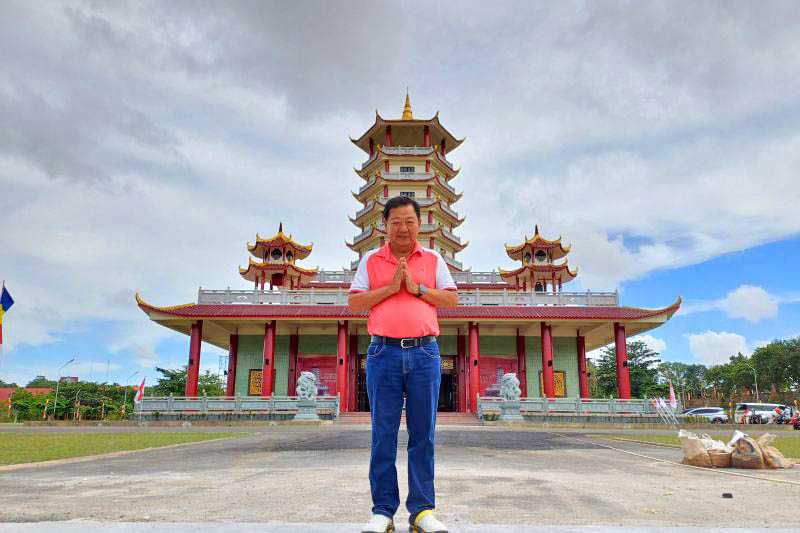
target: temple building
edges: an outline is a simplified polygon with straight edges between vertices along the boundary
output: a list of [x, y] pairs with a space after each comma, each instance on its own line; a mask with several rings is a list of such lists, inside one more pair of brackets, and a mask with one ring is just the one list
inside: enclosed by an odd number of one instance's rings
[[518, 265], [494, 272], [473, 272], [456, 257], [467, 245], [455, 232], [464, 219], [452, 207], [463, 196], [450, 184], [459, 173], [448, 157], [464, 141], [453, 136], [439, 121], [438, 113], [429, 119], [414, 119], [408, 94], [400, 119], [384, 119], [376, 112], [375, 123], [353, 142], [368, 157], [355, 172], [363, 182], [353, 196], [362, 205], [350, 220], [360, 231], [347, 245], [357, 256], [346, 270], [325, 270], [297, 265], [312, 253], [312, 245], [299, 244], [284, 232], [282, 223], [274, 237], [264, 238], [257, 234], [255, 244], [248, 244], [249, 262], [239, 272], [252, 288], [215, 290], [200, 289], [196, 302], [174, 306], [155, 306], [136, 295], [137, 304], [152, 321], [188, 336], [188, 375], [185, 396], [197, 396], [202, 342], [228, 350], [227, 396], [294, 396], [296, 379], [303, 370], [315, 373], [320, 384], [320, 394], [338, 396], [341, 411], [366, 411], [369, 407], [366, 391], [365, 360], [369, 337], [366, 330], [367, 313], [352, 313], [347, 306], [348, 289], [360, 256], [386, 242], [381, 210], [388, 199], [399, 195], [413, 197], [422, 207], [422, 224], [418, 238], [423, 246], [439, 251], [450, 268], [459, 291], [459, 308], [438, 310], [441, 333], [442, 374], [439, 411], [476, 412], [478, 397], [498, 395], [501, 374], [514, 371], [520, 378], [523, 397], [589, 398], [586, 352], [612, 343], [616, 345], [618, 397], [627, 400], [631, 395], [626, 343], [627, 337], [656, 328], [671, 318], [681, 304], [680, 298], [666, 308], [648, 309], [621, 306], [617, 292], [570, 292], [563, 287], [578, 275], [567, 263], [570, 247], [544, 237], [536, 224], [532, 238], [525, 236], [520, 244], [505, 246], [506, 256]]

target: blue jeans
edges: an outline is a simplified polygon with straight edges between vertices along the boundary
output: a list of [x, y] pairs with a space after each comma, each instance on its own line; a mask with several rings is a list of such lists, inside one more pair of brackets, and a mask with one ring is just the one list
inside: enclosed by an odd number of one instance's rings
[[368, 349], [366, 367], [367, 388], [371, 411], [372, 439], [369, 476], [373, 505], [372, 512], [392, 518], [399, 507], [399, 495], [396, 465], [397, 443], [404, 393], [406, 398], [406, 422], [408, 433], [408, 492], [406, 506], [412, 520], [420, 511], [435, 508], [434, 461], [435, 426], [441, 376], [441, 360], [437, 341], [422, 346], [404, 349], [399, 346], [376, 342], [371, 343]]

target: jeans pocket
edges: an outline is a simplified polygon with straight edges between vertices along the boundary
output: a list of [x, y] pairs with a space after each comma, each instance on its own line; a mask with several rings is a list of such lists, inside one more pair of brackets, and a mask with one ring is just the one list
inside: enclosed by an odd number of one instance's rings
[[422, 345], [418, 348], [426, 355], [431, 358], [436, 358], [440, 357], [440, 352], [438, 344], [436, 341], [434, 341], [424, 345]]
[[384, 350], [385, 344], [376, 342], [371, 342], [368, 348], [367, 353], [367, 358], [372, 358], [376, 357]]

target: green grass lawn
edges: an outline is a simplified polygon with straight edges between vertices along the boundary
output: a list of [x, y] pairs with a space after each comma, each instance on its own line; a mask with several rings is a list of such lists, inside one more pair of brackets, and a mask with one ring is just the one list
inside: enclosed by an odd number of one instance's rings
[[0, 436], [0, 465], [36, 462], [73, 457], [86, 456], [124, 450], [132, 450], [223, 438], [240, 437], [248, 434], [243, 433], [190, 433], [186, 432], [174, 433], [151, 432], [141, 433], [22, 433], [2, 432]]
[[[640, 434], [614, 434], [592, 435], [593, 438], [605, 438], [634, 440], [648, 442], [665, 445], [680, 447], [680, 442], [676, 433], [675, 435], [658, 435], [642, 433]], [[789, 434], [791, 435], [777, 435], [772, 444], [787, 457], [800, 460], [800, 435]], [[709, 433], [713, 438], [727, 442], [732, 436], [732, 434], [716, 433]], [[765, 432], [760, 430], [749, 435], [755, 439]]]

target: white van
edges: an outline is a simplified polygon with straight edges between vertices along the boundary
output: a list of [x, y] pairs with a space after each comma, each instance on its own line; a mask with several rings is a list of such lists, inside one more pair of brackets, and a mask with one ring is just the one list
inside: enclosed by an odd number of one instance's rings
[[782, 404], [747, 402], [745, 403], [740, 403], [735, 406], [734, 417], [736, 423], [741, 423], [746, 411], [749, 416], [757, 415], [761, 417], [761, 423], [770, 423], [776, 415], [775, 409], [779, 407], [786, 410], [787, 406]]

